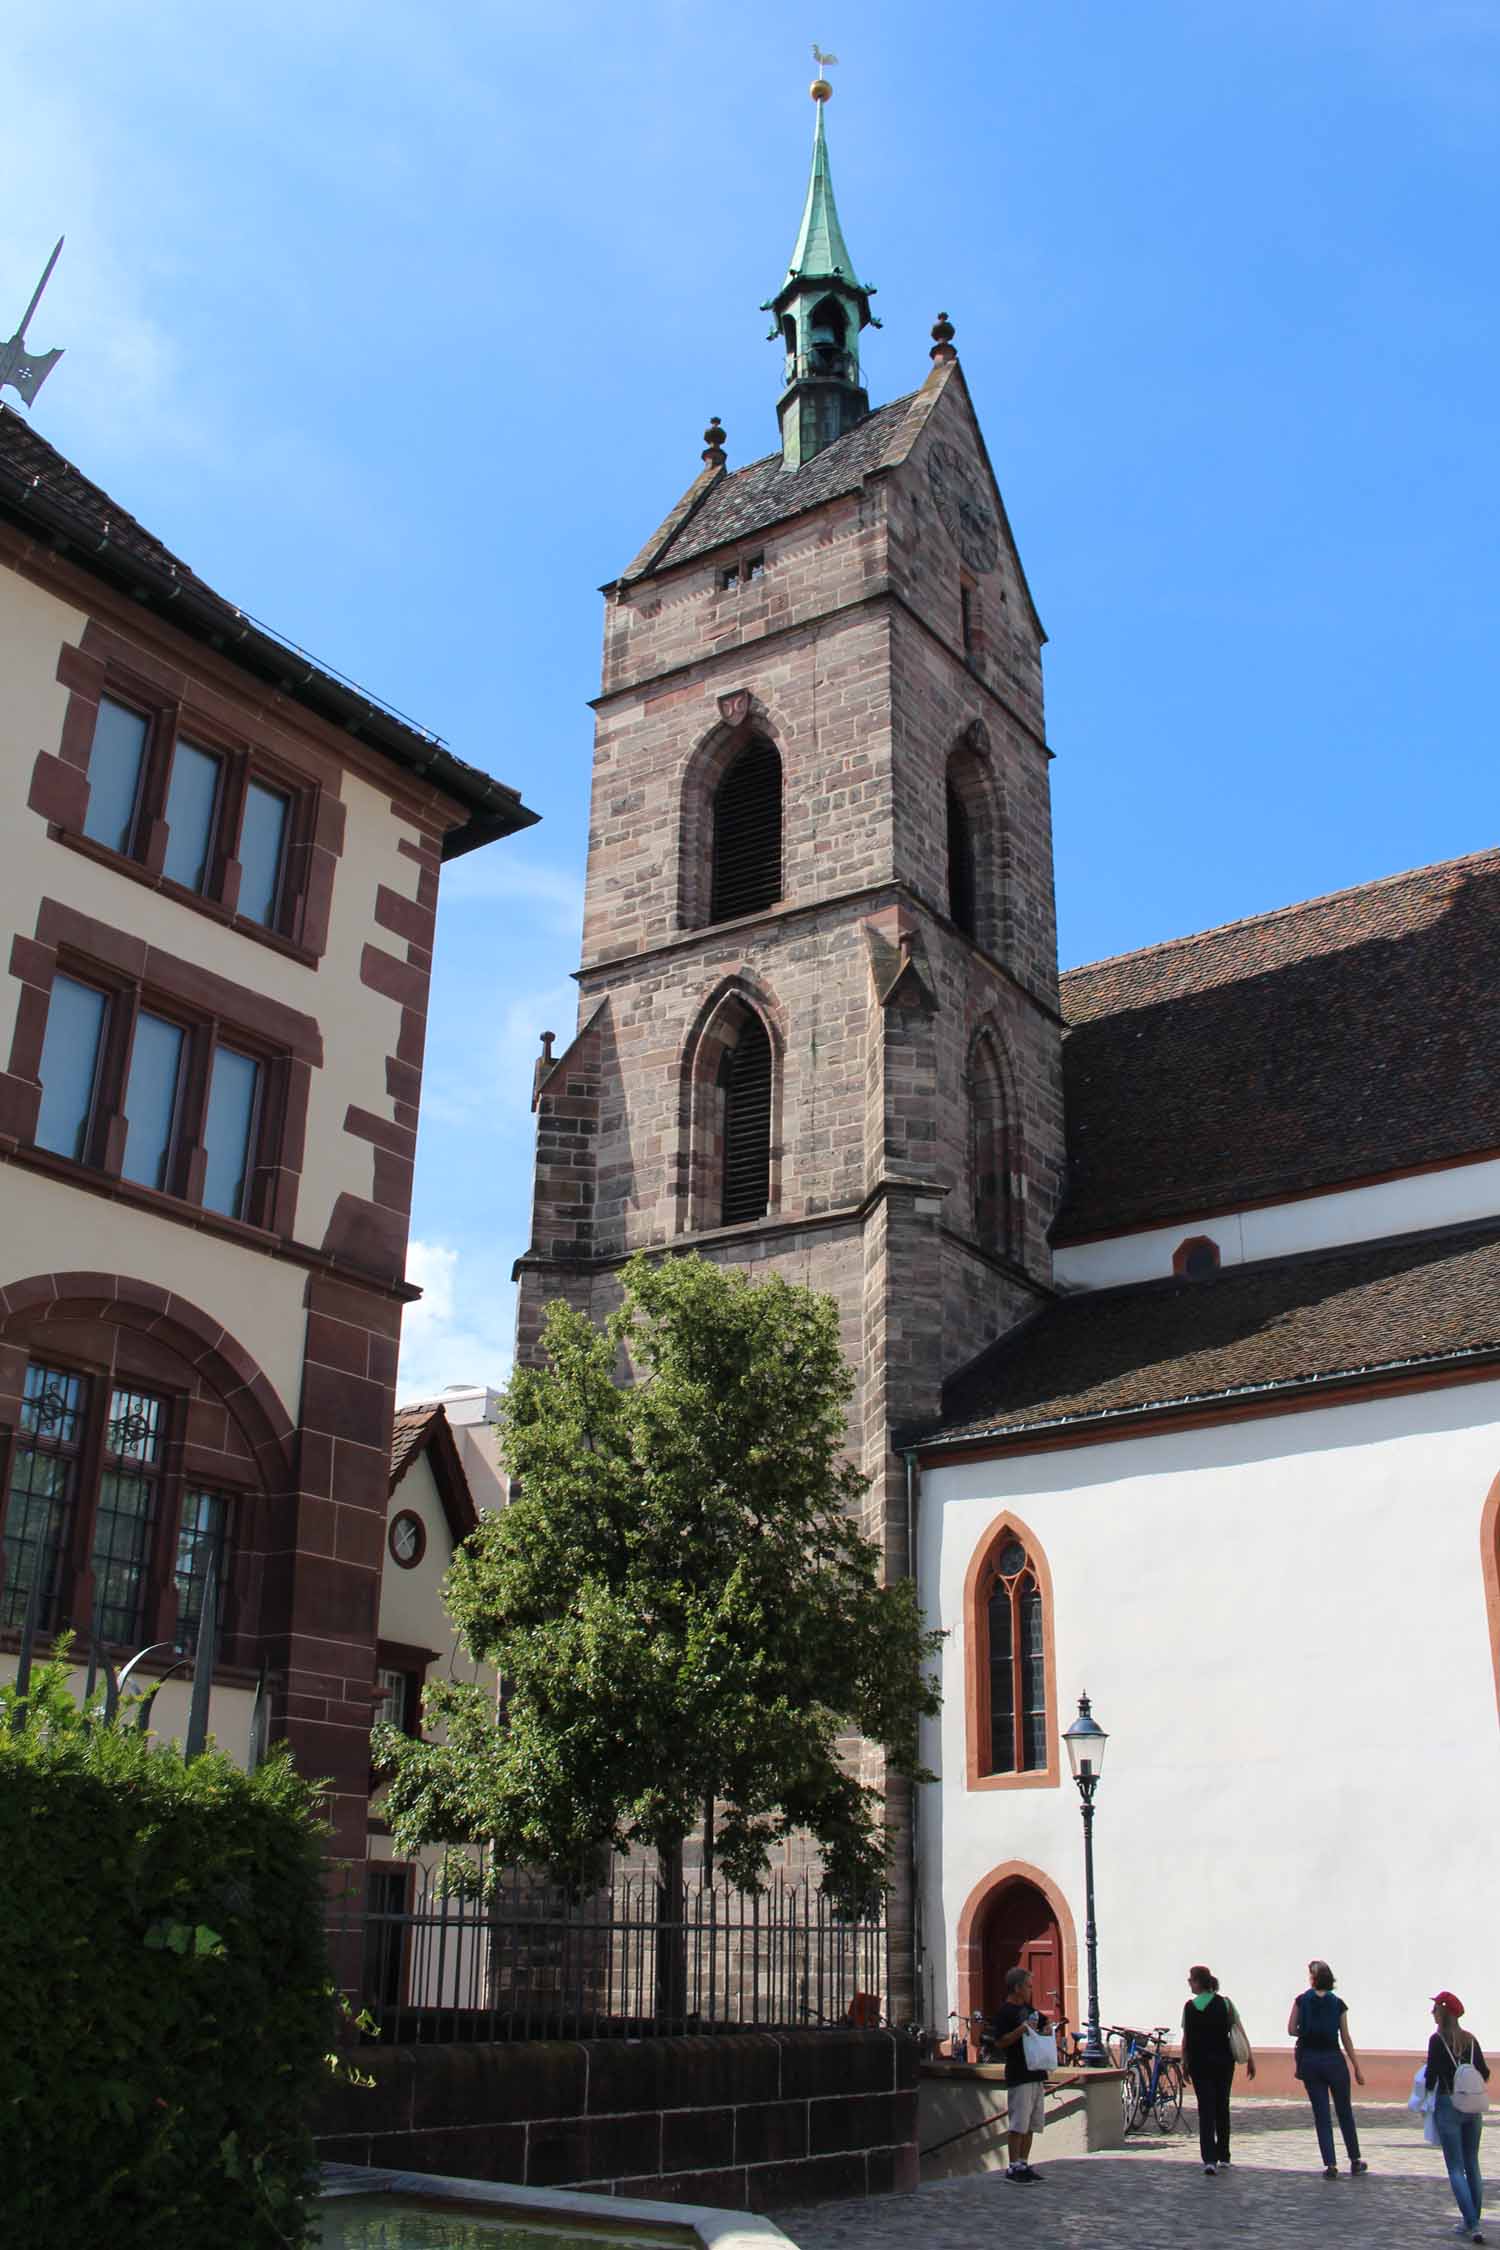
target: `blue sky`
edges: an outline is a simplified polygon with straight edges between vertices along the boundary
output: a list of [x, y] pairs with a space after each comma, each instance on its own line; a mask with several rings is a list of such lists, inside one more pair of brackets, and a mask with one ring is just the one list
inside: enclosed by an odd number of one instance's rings
[[921, 381], [932, 316], [947, 307], [1050, 642], [1046, 664], [1065, 966], [1495, 842], [1500, 389], [1496, 377], [1500, 13], [1491, 0], [1060, 0], [980, 6], [691, 9], [662, 0], [533, 8], [324, 0], [216, 13], [175, 0], [62, 0], [14, 14], [0, 71], [7, 149], [0, 330], [17, 317], [58, 232], [69, 242], [30, 341], [68, 351], [33, 412], [39, 428], [225, 593], [524, 791], [544, 824], [459, 866], [445, 882], [413, 1229], [428, 1302], [410, 1323], [403, 1389], [504, 1376], [513, 1316], [509, 1271], [529, 1227], [530, 1065], [541, 1028], [571, 1028], [601, 610], [596, 595], [695, 473], [707, 414], [723, 416], [734, 466], [772, 449], [778, 357], [758, 308], [785, 270], [806, 179], [811, 38], [841, 55], [828, 131], [844, 228], [885, 323], [864, 356], [875, 401]]

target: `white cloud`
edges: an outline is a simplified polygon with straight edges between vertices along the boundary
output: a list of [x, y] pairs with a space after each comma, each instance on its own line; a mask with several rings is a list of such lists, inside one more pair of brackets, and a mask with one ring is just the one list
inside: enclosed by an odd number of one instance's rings
[[515, 1292], [504, 1266], [446, 1244], [413, 1239], [408, 1247], [407, 1279], [424, 1291], [422, 1299], [407, 1308], [404, 1318], [397, 1388], [398, 1402], [434, 1399], [450, 1386], [487, 1384], [499, 1388], [509, 1376], [512, 1356]]

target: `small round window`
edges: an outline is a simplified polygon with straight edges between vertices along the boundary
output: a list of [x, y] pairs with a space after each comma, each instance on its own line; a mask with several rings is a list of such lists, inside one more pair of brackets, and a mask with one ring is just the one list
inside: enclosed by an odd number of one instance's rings
[[1003, 1578], [1016, 1576], [1025, 1566], [1026, 1558], [1024, 1547], [1017, 1541], [1011, 1538], [1002, 1548], [996, 1562], [997, 1575]]

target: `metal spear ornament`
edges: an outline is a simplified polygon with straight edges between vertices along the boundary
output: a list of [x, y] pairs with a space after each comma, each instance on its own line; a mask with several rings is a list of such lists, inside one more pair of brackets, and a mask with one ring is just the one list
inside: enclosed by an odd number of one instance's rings
[[9, 341], [0, 344], [0, 390], [8, 385], [17, 391], [28, 407], [33, 403], [37, 392], [62, 355], [61, 346], [43, 354], [29, 354], [25, 348], [26, 329], [35, 311], [60, 256], [64, 238], [59, 238], [16, 333]]

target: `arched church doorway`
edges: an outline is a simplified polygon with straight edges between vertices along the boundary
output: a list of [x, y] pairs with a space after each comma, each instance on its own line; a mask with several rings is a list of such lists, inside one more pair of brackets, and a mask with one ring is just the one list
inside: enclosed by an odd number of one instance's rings
[[981, 1920], [980, 1937], [982, 2006], [987, 2016], [1004, 2003], [1006, 1974], [1015, 1967], [1026, 1968], [1032, 1976], [1034, 2004], [1053, 2022], [1063, 2015], [1065, 1986], [1062, 1935], [1053, 1909], [1042, 1890], [1026, 1879], [1017, 1877], [999, 1886], [988, 1903]]

